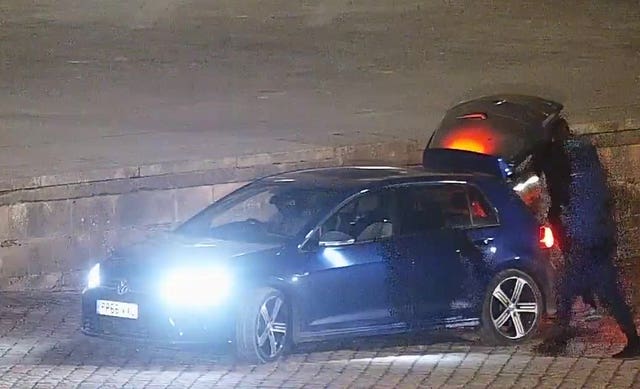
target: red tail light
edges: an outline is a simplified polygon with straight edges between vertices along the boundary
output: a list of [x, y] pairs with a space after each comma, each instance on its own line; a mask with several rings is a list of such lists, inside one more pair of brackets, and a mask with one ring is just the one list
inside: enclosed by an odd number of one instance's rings
[[467, 114], [457, 117], [459, 119], [464, 119], [481, 120], [485, 120], [487, 119], [487, 115], [484, 113], [471, 113]]
[[555, 242], [555, 238], [554, 237], [553, 232], [550, 227], [546, 226], [541, 226], [540, 229], [539, 241], [540, 245], [541, 248], [548, 249], [554, 246]]

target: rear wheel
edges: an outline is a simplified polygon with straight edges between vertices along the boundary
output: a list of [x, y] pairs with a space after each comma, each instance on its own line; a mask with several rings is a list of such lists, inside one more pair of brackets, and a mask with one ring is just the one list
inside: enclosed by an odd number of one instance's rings
[[495, 276], [489, 286], [483, 303], [482, 322], [482, 340], [486, 343], [504, 345], [523, 343], [536, 335], [543, 310], [543, 299], [539, 288], [535, 281], [527, 274], [519, 270], [510, 269], [501, 272]]
[[289, 306], [284, 294], [274, 288], [261, 288], [256, 290], [251, 299], [240, 311], [236, 329], [237, 353], [240, 358], [250, 363], [265, 363], [277, 360], [286, 350], [289, 344], [290, 334], [289, 335], [290, 312]]

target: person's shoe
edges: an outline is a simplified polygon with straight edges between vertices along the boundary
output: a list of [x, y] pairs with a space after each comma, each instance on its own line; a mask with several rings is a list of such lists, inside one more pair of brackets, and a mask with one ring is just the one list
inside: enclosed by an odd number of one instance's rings
[[640, 342], [634, 342], [627, 344], [623, 350], [618, 353], [615, 354], [611, 357], [615, 358], [620, 359], [625, 359], [636, 358], [640, 356]]

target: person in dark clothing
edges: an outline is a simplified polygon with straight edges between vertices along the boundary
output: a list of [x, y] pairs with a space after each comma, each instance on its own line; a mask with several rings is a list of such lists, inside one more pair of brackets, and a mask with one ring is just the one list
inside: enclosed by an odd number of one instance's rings
[[564, 350], [571, 336], [569, 330], [573, 302], [580, 295], [587, 304], [595, 305], [594, 295], [611, 312], [627, 337], [627, 346], [613, 357], [626, 358], [640, 355], [640, 338], [637, 333], [630, 308], [626, 303], [621, 289], [618, 284], [617, 270], [613, 262], [616, 246], [616, 230], [612, 202], [607, 183], [606, 174], [594, 146], [588, 141], [572, 136], [565, 121], [561, 121], [554, 129], [551, 143], [539, 151], [534, 161], [538, 171], [545, 174], [551, 203], [548, 214], [548, 219], [558, 239], [565, 263], [564, 270], [559, 278], [558, 295], [557, 328], [555, 334], [540, 345], [538, 351], [547, 354], [555, 354]]

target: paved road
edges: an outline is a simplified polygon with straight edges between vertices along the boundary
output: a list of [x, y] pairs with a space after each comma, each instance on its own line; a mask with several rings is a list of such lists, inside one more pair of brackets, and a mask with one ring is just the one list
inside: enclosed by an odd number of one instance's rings
[[572, 118], [619, 116], [640, 112], [640, 9], [636, 1], [622, 0], [560, 2], [547, 0], [533, 2], [505, 1], [330, 0], [319, 2], [275, 0], [256, 3], [252, 0], [143, 0], [121, 1], [85, 0], [3, 0], [0, 4], [0, 182], [16, 177], [28, 177], [166, 161], [210, 159], [236, 154], [395, 138], [426, 139], [446, 108], [462, 98], [499, 91], [540, 94], [565, 101]]
[[403, 338], [366, 340], [336, 344], [315, 344], [299, 350], [278, 363], [256, 367], [237, 364], [225, 353], [198, 348], [175, 349], [126, 344], [84, 337], [78, 331], [78, 294], [3, 294], [0, 313], [0, 388], [112, 388], [119, 387], [144, 388], [277, 387], [409, 387], [444, 388], [561, 387], [622, 388], [639, 386], [640, 360], [619, 361], [608, 358], [609, 353], [619, 350], [621, 335], [608, 320], [590, 325], [590, 329], [581, 324], [581, 336], [564, 356], [554, 358], [537, 356], [531, 353], [528, 345], [521, 348], [485, 348], [474, 342], [472, 334], [441, 334], [429, 341], [424, 337], [412, 339]]

